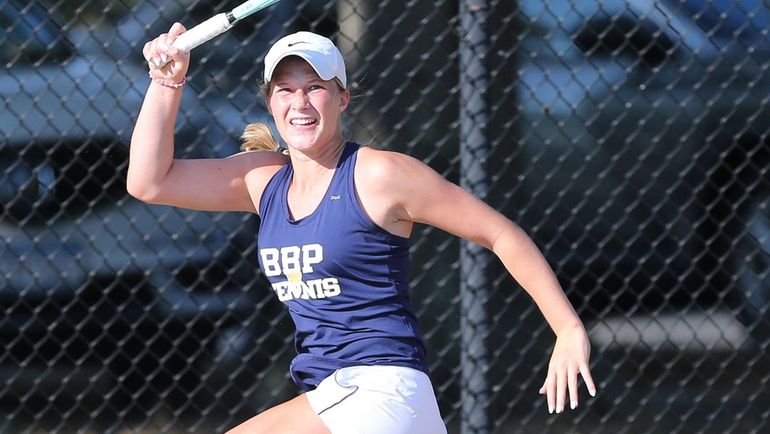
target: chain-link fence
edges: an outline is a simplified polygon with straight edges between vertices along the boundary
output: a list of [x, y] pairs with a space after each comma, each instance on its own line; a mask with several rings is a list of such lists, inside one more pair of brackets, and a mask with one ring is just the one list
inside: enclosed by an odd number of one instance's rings
[[[741, 433], [770, 431], [770, 333], [770, 192], [767, 173], [770, 154], [770, 5], [764, 0], [555, 0], [443, 1], [284, 0], [196, 50], [176, 135], [180, 157], [221, 156], [236, 153], [244, 124], [268, 117], [255, 87], [268, 44], [289, 31], [309, 29], [334, 37], [346, 56], [354, 97], [348, 115], [348, 135], [361, 142], [409, 153], [469, 189], [521, 225], [542, 248], [590, 332], [599, 395], [575, 410], [551, 416], [537, 392], [544, 378], [553, 335], [530, 300], [495, 261], [439, 231], [422, 227], [413, 235], [413, 295], [428, 342], [431, 370], [441, 409], [450, 432]], [[286, 372], [293, 353], [291, 321], [259, 273], [255, 252], [256, 217], [249, 215], [194, 212], [139, 203], [125, 194], [127, 145], [148, 79], [141, 54], [142, 45], [177, 20], [189, 26], [237, 4], [226, 0], [154, 0], [42, 1], [0, 0], [0, 93], [0, 304], [0, 433], [219, 432], [297, 393]]]

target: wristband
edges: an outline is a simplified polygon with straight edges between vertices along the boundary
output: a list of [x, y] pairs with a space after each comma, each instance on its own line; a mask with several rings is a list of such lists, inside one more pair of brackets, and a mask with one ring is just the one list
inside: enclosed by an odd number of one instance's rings
[[185, 77], [179, 82], [171, 82], [160, 79], [153, 76], [150, 72], [149, 77], [156, 83], [163, 87], [175, 89], [178, 89], [184, 86], [187, 81], [187, 77]]

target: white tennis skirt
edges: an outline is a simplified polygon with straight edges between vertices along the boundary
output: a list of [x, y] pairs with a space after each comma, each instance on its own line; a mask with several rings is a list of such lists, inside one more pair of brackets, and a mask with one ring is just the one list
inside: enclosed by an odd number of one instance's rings
[[440, 414], [433, 388], [429, 378], [425, 373], [412, 368], [395, 366], [353, 366], [339, 369], [322, 381], [316, 389], [305, 394], [309, 403], [333, 434], [445, 434], [447, 431]]

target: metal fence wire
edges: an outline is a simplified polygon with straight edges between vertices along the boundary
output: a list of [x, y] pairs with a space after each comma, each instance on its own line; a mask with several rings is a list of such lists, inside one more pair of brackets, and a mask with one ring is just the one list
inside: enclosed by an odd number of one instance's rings
[[[179, 157], [226, 156], [236, 152], [244, 124], [269, 117], [256, 88], [268, 44], [289, 32], [306, 28], [333, 37], [345, 54], [354, 96], [347, 117], [347, 136], [361, 142], [414, 155], [454, 182], [461, 183], [523, 227], [544, 252], [587, 327], [593, 344], [592, 367], [600, 392], [576, 410], [550, 416], [539, 394], [554, 337], [532, 302], [500, 265], [439, 230], [421, 226], [413, 236], [413, 295], [428, 342], [430, 367], [441, 409], [450, 433], [757, 433], [770, 431], [770, 301], [770, 103], [770, 4], [762, 0], [560, 0], [441, 1], [282, 0], [196, 50], [175, 133]], [[257, 268], [255, 241], [258, 221], [254, 215], [206, 213], [143, 204], [126, 194], [127, 144], [148, 80], [140, 48], [176, 20], [190, 26], [238, 4], [229, 0], [0, 0], [0, 131], [0, 433], [218, 433], [297, 393], [286, 372], [293, 353], [293, 325]], [[469, 270], [483, 283], [469, 289]], [[484, 326], [468, 333], [470, 321]]]

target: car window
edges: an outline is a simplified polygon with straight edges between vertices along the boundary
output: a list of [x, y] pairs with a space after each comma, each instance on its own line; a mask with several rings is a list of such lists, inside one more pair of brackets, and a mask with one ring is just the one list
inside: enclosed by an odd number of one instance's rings
[[70, 57], [74, 51], [70, 44], [64, 39], [62, 30], [52, 22], [48, 18], [44, 11], [33, 2], [25, 5], [12, 1], [10, 2], [0, 2], [0, 62], [7, 65], [14, 64], [35, 64], [42, 61], [61, 62]]

